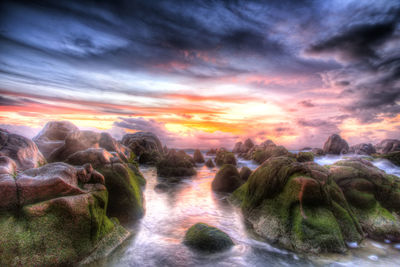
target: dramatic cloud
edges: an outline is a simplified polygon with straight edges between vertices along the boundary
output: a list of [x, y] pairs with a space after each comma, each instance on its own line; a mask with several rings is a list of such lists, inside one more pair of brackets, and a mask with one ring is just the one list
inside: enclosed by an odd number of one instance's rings
[[393, 130], [400, 124], [400, 25], [400, 4], [397, 0], [367, 1], [291, 1], [287, 0], [271, 1], [186, 1], [180, 0], [154, 1], [119, 0], [115, 1], [2, 1], [0, 8], [0, 124], [40, 128], [49, 120], [68, 119], [82, 127], [94, 127], [112, 132], [117, 136], [129, 131], [155, 131], [166, 144], [179, 147], [215, 145], [231, 146], [237, 139], [250, 137], [260, 141], [268, 138], [291, 147], [310, 144], [320, 146], [327, 135], [334, 132], [357, 137], [360, 142], [372, 136], [377, 139], [396, 135]]

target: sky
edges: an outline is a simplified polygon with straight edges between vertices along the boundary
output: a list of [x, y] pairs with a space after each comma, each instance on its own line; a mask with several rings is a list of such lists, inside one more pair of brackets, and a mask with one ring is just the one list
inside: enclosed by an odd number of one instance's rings
[[342, 0], [322, 1], [183, 1], [148, 1], [119, 0], [113, 1], [4, 1], [0, 4], [0, 127], [32, 138], [50, 120], [69, 120], [81, 128], [109, 132], [119, 139], [123, 134], [139, 131], [153, 131], [168, 147], [185, 148], [232, 147], [235, 142], [251, 137], [256, 143], [269, 139], [293, 149], [304, 146], [321, 147], [330, 134], [338, 133], [352, 145], [363, 142], [375, 143], [386, 138], [400, 138], [400, 1], [346, 1]]

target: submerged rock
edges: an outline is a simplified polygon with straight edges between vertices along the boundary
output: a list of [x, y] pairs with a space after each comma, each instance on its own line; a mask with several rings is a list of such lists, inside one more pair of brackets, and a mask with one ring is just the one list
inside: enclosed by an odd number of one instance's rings
[[312, 162], [301, 163], [292, 158], [286, 157], [271, 157], [252, 173], [247, 182], [234, 192], [233, 198], [239, 200], [244, 216], [252, 226], [255, 232], [269, 242], [276, 243], [287, 249], [302, 252], [342, 252], [346, 250], [346, 242], [357, 242], [362, 239], [363, 233], [359, 224], [340, 189], [330, 177], [327, 169]]
[[205, 161], [203, 156], [200, 150], [198, 149], [196, 149], [194, 153], [193, 158], [196, 163], [204, 163]]
[[226, 250], [233, 246], [234, 244], [232, 240], [227, 234], [215, 227], [208, 225], [204, 223], [197, 223], [188, 229], [185, 235], [183, 243], [191, 248], [203, 251], [212, 253], [219, 252]]
[[214, 179], [212, 182], [212, 188], [214, 191], [223, 192], [232, 192], [238, 188], [243, 182], [236, 167], [234, 165], [230, 164], [225, 164], [220, 168], [216, 174]]
[[212, 160], [213, 159], [208, 159], [205, 164], [208, 168], [212, 168], [216, 166], [214, 164]]
[[35, 168], [45, 164], [46, 160], [34, 142], [22, 136], [15, 134], [10, 133], [7, 131], [0, 129], [0, 156], [6, 156], [12, 159], [16, 164], [18, 170], [25, 170], [31, 168]]
[[389, 175], [375, 167], [369, 161], [358, 158], [340, 161], [330, 166], [330, 176], [338, 185], [342, 190], [347, 200], [365, 232], [371, 237], [382, 241], [385, 239], [400, 242], [400, 181], [395, 175]]
[[194, 162], [192, 158], [183, 151], [176, 152], [176, 151], [172, 149], [156, 164], [157, 170], [157, 175], [164, 177], [174, 177], [189, 176], [193, 175], [197, 172], [194, 168]]
[[325, 143], [323, 149], [325, 154], [335, 154], [339, 155], [340, 154], [344, 154], [348, 153], [349, 149], [349, 147], [348, 143], [337, 134], [332, 134]]

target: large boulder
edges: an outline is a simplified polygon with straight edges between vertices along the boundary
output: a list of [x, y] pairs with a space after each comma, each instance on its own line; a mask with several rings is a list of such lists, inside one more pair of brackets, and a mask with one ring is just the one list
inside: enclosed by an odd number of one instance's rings
[[[4, 173], [0, 175], [0, 190], [2, 197], [0, 203], [0, 233], [0, 266], [72, 266], [95, 249], [103, 238], [118, 238], [127, 233], [123, 228], [119, 228], [119, 234], [115, 232], [117, 221], [112, 222], [106, 215], [108, 196], [107, 190], [102, 183], [104, 179], [97, 179], [102, 176], [88, 166], [84, 168], [77, 168], [64, 163], [51, 163], [42, 167], [23, 171], [13, 175]], [[15, 186], [15, 190], [3, 190], [5, 186], [10, 186], [12, 181]], [[14, 203], [8, 202], [3, 200], [14, 200]], [[3, 163], [7, 161], [3, 159]]]
[[30, 168], [34, 168], [42, 165], [46, 163], [45, 159], [34, 142], [22, 136], [15, 134], [9, 133], [8, 131], [0, 129], [0, 156], [5, 156], [11, 158], [16, 164], [18, 170], [25, 170]]
[[183, 151], [176, 151], [170, 148], [168, 154], [164, 155], [160, 161], [156, 165], [158, 175], [164, 177], [173, 177], [190, 176], [196, 174], [196, 171], [194, 167], [194, 162], [192, 158]]
[[353, 153], [363, 155], [370, 155], [376, 153], [375, 147], [370, 143], [361, 143], [350, 147], [349, 152], [349, 153]]
[[337, 134], [332, 134], [325, 143], [323, 149], [325, 154], [335, 154], [339, 155], [340, 154], [344, 154], [348, 153], [349, 149], [349, 147], [348, 143]]
[[208, 225], [204, 223], [197, 223], [188, 229], [185, 235], [183, 243], [191, 248], [202, 251], [212, 253], [216, 252], [220, 252], [228, 249], [234, 245], [233, 241], [227, 234], [215, 227]]
[[119, 155], [114, 155], [102, 148], [89, 148], [89, 149], [77, 152], [71, 155], [67, 159], [68, 164], [81, 165], [90, 164], [104, 176], [105, 185], [109, 193], [109, 200], [107, 214], [111, 217], [117, 217], [122, 223], [127, 223], [142, 217], [144, 213], [143, 198], [141, 187], [145, 185], [145, 180], [135, 164], [127, 163], [122, 162], [118, 156]]
[[212, 182], [212, 188], [214, 191], [221, 192], [226, 192], [231, 193], [243, 184], [243, 182], [237, 169], [234, 165], [230, 164], [225, 164], [220, 168], [216, 174], [214, 179]]
[[243, 143], [241, 142], [237, 142], [237, 144], [236, 142], [232, 151], [234, 153], [240, 153], [242, 149]]
[[363, 236], [362, 230], [357, 220], [349, 206], [341, 190], [330, 177], [327, 169], [312, 162], [301, 163], [290, 157], [272, 157], [266, 161], [253, 172], [246, 183], [234, 192], [233, 198], [239, 201], [244, 216], [257, 234], [269, 242], [276, 243], [285, 248], [293, 251], [313, 253], [325, 252], [342, 252], [346, 250], [346, 242], [359, 242]]
[[385, 139], [376, 145], [376, 150], [378, 153], [385, 154], [391, 152], [400, 151], [400, 140], [396, 139]]
[[136, 132], [138, 133], [124, 135], [121, 142], [124, 145], [131, 149], [139, 158], [139, 162], [147, 164], [155, 164], [160, 158], [163, 153], [163, 149], [162, 145], [160, 141], [156, 135], [150, 132]]
[[215, 167], [215, 166], [211, 158], [210, 158], [206, 161], [205, 165], [209, 168], [211, 168]]
[[330, 166], [330, 176], [338, 185], [342, 190], [353, 211], [357, 217], [365, 232], [372, 238], [380, 240], [388, 239], [400, 243], [400, 182], [399, 178], [393, 175], [389, 175], [375, 167], [369, 161], [358, 158], [352, 159], [339, 161]]
[[234, 153], [226, 151], [226, 150], [222, 148], [217, 151], [215, 159], [215, 162], [217, 166], [221, 166], [225, 164], [231, 164], [236, 166], [237, 162]]
[[233, 150], [232, 151], [233, 153], [237, 153], [240, 155], [238, 156], [244, 157], [254, 146], [254, 144], [251, 139], [246, 139], [244, 143], [241, 142], [237, 142], [235, 145]]
[[204, 163], [205, 161], [203, 156], [200, 150], [198, 149], [196, 149], [194, 153], [193, 158], [196, 163]]
[[51, 153], [60, 147], [64, 145], [64, 141], [68, 135], [74, 132], [78, 132], [79, 128], [75, 126], [75, 125], [68, 121], [52, 121], [47, 123], [39, 133], [32, 139], [36, 144], [46, 159], [49, 159]]

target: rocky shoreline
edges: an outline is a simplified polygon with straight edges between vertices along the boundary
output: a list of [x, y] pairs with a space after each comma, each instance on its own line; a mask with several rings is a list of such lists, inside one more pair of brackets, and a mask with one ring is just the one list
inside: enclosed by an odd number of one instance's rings
[[[213, 156], [206, 161], [201, 151], [196, 150], [193, 157], [184, 152], [164, 147], [155, 134], [141, 132], [125, 135], [119, 142], [108, 134], [80, 130], [70, 122], [56, 121], [47, 123], [40, 133], [31, 140], [0, 129], [0, 232], [5, 234], [0, 236], [0, 265], [11, 266], [27, 266], [72, 265], [79, 262], [86, 263], [106, 256], [130, 235], [131, 228], [145, 213], [143, 192], [146, 182], [139, 170], [139, 164], [155, 165], [158, 173], [165, 181], [175, 183], [184, 177], [194, 175], [199, 164], [212, 168], [216, 165], [219, 169], [212, 184], [212, 190], [231, 194], [230, 199], [239, 206], [245, 219], [257, 235], [267, 242], [295, 252], [308, 253], [330, 252], [343, 253], [354, 242], [358, 243], [367, 237], [378, 240], [400, 241], [400, 181], [398, 177], [387, 174], [373, 166], [367, 159], [351, 158], [326, 166], [321, 166], [313, 162], [315, 156], [326, 154], [341, 154], [350, 153], [387, 159], [400, 166], [400, 140], [384, 140], [377, 145], [363, 144], [351, 146], [338, 135], [330, 135], [323, 148], [309, 148], [298, 153], [293, 153], [269, 140], [257, 145], [250, 139], [237, 143], [231, 152], [224, 148], [212, 149], [205, 154]], [[230, 244], [229, 237], [210, 226], [201, 226], [207, 233], [207, 237], [190, 230], [190, 247], [203, 249], [209, 252], [218, 252], [220, 248], [214, 244]], [[237, 167], [237, 157], [255, 161], [261, 165], [254, 171], [244, 167], [239, 171]]]

